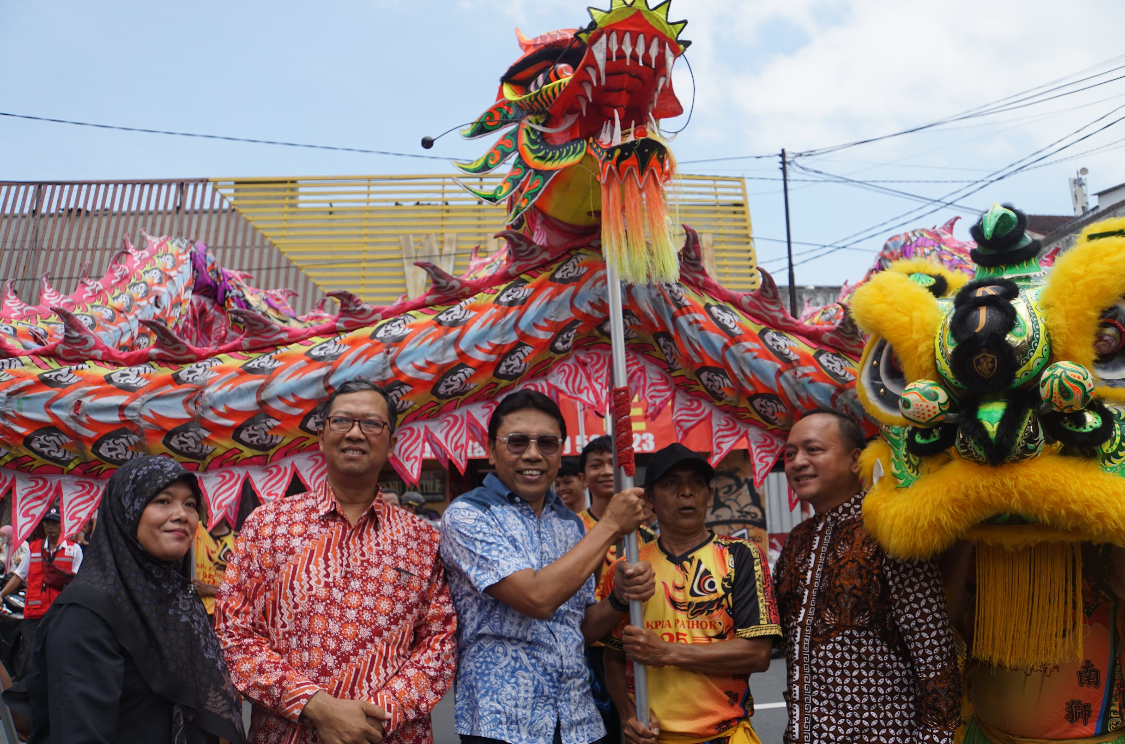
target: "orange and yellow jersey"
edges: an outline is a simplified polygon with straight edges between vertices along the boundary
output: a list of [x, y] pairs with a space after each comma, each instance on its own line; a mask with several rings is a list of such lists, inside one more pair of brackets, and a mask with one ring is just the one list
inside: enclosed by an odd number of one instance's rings
[[[678, 557], [666, 553], [658, 539], [640, 548], [640, 559], [651, 563], [655, 574], [656, 593], [645, 605], [644, 626], [669, 643], [707, 644], [737, 638], [781, 637], [780, 619], [769, 572], [757, 545], [746, 540], [711, 534], [701, 545]], [[660, 744], [687, 744], [725, 737], [754, 712], [748, 675], [709, 675], [667, 666], [648, 669], [649, 704], [660, 723]], [[603, 643], [608, 647], [620, 649], [624, 620]], [[632, 692], [632, 663], [627, 664], [627, 678]], [[612, 571], [607, 586], [612, 591]]]
[[[595, 575], [596, 584], [595, 597], [599, 602], [607, 596], [610, 590], [607, 584], [607, 576], [613, 573], [612, 566], [618, 559], [618, 544], [613, 544], [608, 550], [602, 565], [598, 569]], [[588, 507], [577, 515], [582, 521], [587, 534], [599, 520], [592, 513]], [[639, 531], [639, 541], [642, 546], [656, 540], [656, 534], [647, 527], [641, 527]]]

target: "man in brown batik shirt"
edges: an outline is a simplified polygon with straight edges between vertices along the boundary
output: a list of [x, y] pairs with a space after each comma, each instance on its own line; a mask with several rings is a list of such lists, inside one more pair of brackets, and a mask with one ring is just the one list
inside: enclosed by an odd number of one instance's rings
[[865, 442], [861, 428], [848, 417], [827, 409], [816, 409], [796, 422], [786, 445], [786, 476], [795, 494], [814, 508], [815, 516], [799, 524], [789, 536], [775, 568], [775, 584], [786, 648], [788, 679], [786, 694], [789, 720], [785, 736], [786, 744], [831, 744], [835, 742], [878, 742], [882, 744], [951, 743], [960, 718], [961, 684], [940, 573], [934, 562], [903, 562], [889, 556], [863, 528], [858, 459]]

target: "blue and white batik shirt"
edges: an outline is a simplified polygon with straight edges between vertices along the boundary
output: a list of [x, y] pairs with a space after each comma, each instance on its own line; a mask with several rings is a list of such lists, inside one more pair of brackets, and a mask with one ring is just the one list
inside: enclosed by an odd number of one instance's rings
[[593, 576], [547, 620], [537, 620], [520, 613], [485, 592], [488, 587], [523, 569], [542, 569], [560, 558], [583, 538], [586, 529], [578, 516], [564, 506], [553, 490], [547, 492], [539, 518], [528, 503], [511, 492], [495, 474], [489, 474], [482, 486], [454, 500], [443, 515], [441, 553], [447, 567], [447, 578], [458, 617], [459, 660], [456, 683], [456, 732], [519, 744], [551, 744], [557, 723], [561, 723], [562, 744], [588, 744], [605, 736], [605, 729], [592, 697], [580, 628], [587, 606], [595, 603], [595, 584]]

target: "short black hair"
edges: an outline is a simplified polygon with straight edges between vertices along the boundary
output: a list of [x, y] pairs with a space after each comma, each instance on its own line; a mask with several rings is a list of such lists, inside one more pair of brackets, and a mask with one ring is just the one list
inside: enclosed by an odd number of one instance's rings
[[578, 458], [572, 457], [564, 457], [557, 473], [556, 478], [569, 477], [577, 477], [581, 472], [578, 466]]
[[504, 418], [509, 415], [518, 411], [531, 409], [540, 411], [554, 418], [559, 426], [562, 439], [565, 440], [567, 436], [566, 424], [563, 415], [556, 402], [543, 393], [531, 390], [521, 390], [504, 397], [490, 417], [488, 428], [488, 441], [495, 441], [500, 427]]
[[834, 417], [837, 421], [842, 441], [850, 453], [855, 449], [865, 449], [867, 441], [862, 429], [853, 418], [837, 410], [825, 407], [819, 407], [804, 413], [799, 419], [803, 419], [813, 415], [828, 415]]
[[374, 382], [366, 378], [356, 378], [344, 382], [319, 404], [318, 410], [321, 420], [320, 427], [324, 426], [325, 421], [335, 399], [340, 396], [359, 392], [370, 391], [375, 392], [382, 396], [387, 406], [390, 431], [393, 435], [397, 424], [397, 409], [394, 401], [387, 391]]
[[578, 464], [578, 468], [580, 472], [584, 473], [589, 456], [596, 454], [604, 454], [613, 452], [613, 442], [611, 437], [607, 435], [602, 435], [591, 440], [583, 449], [579, 457]]

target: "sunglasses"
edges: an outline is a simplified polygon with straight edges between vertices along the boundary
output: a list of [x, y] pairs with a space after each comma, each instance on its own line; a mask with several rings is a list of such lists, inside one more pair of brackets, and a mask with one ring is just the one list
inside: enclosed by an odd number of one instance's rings
[[523, 454], [528, 448], [531, 443], [535, 443], [539, 453], [544, 456], [553, 456], [559, 452], [562, 444], [560, 437], [553, 435], [532, 436], [524, 434], [512, 434], [498, 439], [506, 444], [509, 453], [515, 455]]

